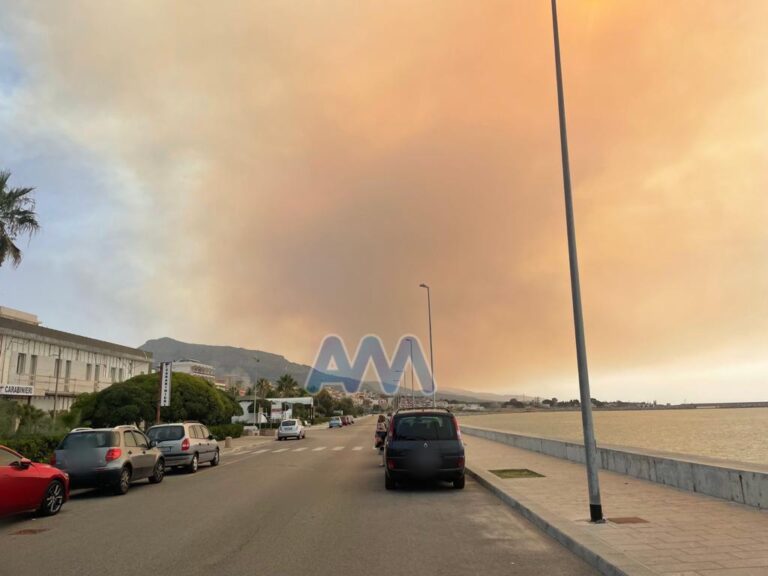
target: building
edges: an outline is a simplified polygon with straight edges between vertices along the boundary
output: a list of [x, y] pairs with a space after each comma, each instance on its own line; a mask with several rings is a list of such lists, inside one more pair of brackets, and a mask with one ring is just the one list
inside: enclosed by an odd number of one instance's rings
[[216, 380], [214, 368], [197, 360], [191, 359], [174, 360], [172, 370], [176, 372], [188, 374], [202, 378], [214, 385]]
[[133, 348], [43, 327], [35, 315], [0, 306], [0, 398], [25, 402], [45, 410], [54, 410], [54, 397], [58, 410], [68, 410], [77, 394], [98, 391], [136, 375], [149, 373], [152, 365], [152, 354]]

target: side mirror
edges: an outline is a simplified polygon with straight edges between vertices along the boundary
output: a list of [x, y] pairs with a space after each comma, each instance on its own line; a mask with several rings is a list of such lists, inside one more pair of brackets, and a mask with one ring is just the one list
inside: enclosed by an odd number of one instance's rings
[[211, 440], [215, 440], [215, 439], [214, 435], [210, 434], [207, 439], [210, 441]]
[[11, 466], [16, 467], [21, 470], [25, 470], [29, 468], [30, 467], [32, 463], [30, 459], [25, 458], [21, 458], [21, 460], [12, 463]]

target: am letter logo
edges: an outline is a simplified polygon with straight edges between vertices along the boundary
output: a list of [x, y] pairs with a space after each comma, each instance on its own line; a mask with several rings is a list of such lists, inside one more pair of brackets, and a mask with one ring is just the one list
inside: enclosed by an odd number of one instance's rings
[[368, 366], [372, 363], [383, 392], [387, 394], [395, 394], [398, 390], [406, 366], [409, 360], [412, 364], [423, 394], [429, 395], [433, 393], [435, 384], [419, 340], [414, 336], [404, 336], [400, 338], [394, 354], [391, 359], [385, 352], [381, 339], [375, 335], [368, 335], [360, 340], [354, 358], [350, 358], [343, 340], [338, 335], [328, 335], [323, 340], [304, 387], [312, 394], [319, 392], [324, 386], [332, 384], [341, 384], [347, 393], [354, 393], [359, 391]]

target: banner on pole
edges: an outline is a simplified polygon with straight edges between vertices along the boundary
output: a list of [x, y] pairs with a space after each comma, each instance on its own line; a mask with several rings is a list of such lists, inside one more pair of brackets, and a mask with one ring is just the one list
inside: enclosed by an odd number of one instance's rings
[[161, 384], [161, 391], [160, 406], [165, 407], [170, 406], [171, 394], [171, 384], [172, 362], [161, 362], [161, 374], [160, 378]]

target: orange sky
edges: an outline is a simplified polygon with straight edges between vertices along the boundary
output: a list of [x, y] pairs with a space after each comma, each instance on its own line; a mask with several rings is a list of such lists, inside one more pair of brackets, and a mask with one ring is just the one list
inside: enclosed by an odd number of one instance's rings
[[[392, 344], [406, 331], [426, 337], [426, 308], [420, 281], [432, 284], [437, 385], [571, 398], [578, 396], [566, 250], [549, 1], [334, 2], [326, 1], [274, 2], [39, 3], [16, 7], [10, 40], [26, 72], [17, 96], [14, 121], [27, 130], [49, 131], [120, 177], [113, 182], [126, 242], [142, 274], [134, 279], [131, 324], [114, 336], [137, 340], [166, 335], [189, 341], [256, 347], [309, 363], [325, 333], [339, 333], [351, 342], [370, 332]], [[646, 400], [764, 400], [768, 373], [768, 262], [767, 201], [768, 3], [757, 1], [571, 1], [561, 1], [560, 20], [570, 143], [589, 360], [595, 397]], [[60, 306], [86, 306], [82, 294]]]

